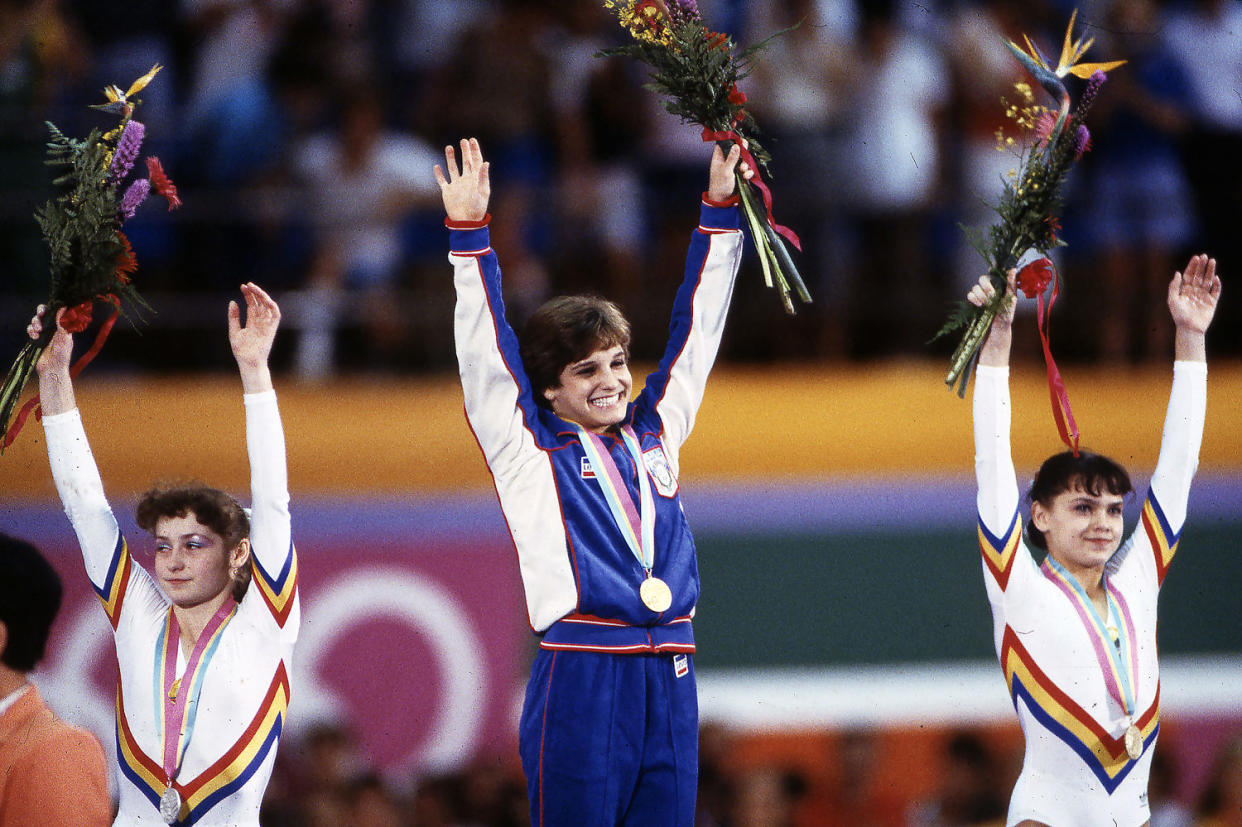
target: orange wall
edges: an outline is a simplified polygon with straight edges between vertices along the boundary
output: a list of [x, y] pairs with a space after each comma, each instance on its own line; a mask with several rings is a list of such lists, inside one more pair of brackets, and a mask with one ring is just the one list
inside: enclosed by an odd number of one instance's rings
[[[940, 363], [914, 362], [845, 367], [721, 368], [712, 378], [694, 433], [682, 454], [682, 472], [693, 478], [738, 479], [759, 476], [808, 476], [942, 472], [966, 476], [972, 469], [970, 406], [942, 387]], [[287, 436], [294, 493], [366, 493], [490, 488], [481, 455], [463, 419], [460, 389], [454, 376], [340, 380], [305, 385], [277, 377]], [[132, 495], [156, 479], [193, 477], [233, 491], [248, 487], [239, 382], [229, 377], [133, 378], [95, 374], [80, 383], [78, 396], [106, 486], [113, 497]], [[1154, 465], [1168, 388], [1168, 368], [1154, 369], [1070, 368], [1065, 374], [1084, 442], [1143, 473]], [[1236, 400], [1242, 400], [1242, 365], [1212, 365], [1208, 425], [1201, 459], [1204, 470], [1242, 469], [1242, 423]], [[1020, 468], [1031, 468], [1060, 445], [1053, 427], [1042, 367], [1029, 364], [1014, 371], [1016, 461]], [[53, 498], [41, 428], [32, 423], [0, 460], [0, 496], [37, 499]]]

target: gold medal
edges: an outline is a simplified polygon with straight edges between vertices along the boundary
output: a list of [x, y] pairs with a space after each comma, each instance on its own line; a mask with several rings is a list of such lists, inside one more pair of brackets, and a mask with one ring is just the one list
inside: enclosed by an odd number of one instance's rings
[[181, 799], [179, 794], [170, 781], [169, 785], [161, 796], [159, 808], [160, 814], [166, 824], [173, 824], [178, 820], [181, 808]]
[[1144, 746], [1142, 736], [1140, 731], [1136, 725], [1130, 724], [1124, 734], [1124, 740], [1126, 752], [1131, 759], [1136, 760], [1142, 755]]
[[649, 577], [642, 582], [639, 591], [639, 596], [645, 606], [654, 612], [661, 613], [668, 610], [672, 603], [672, 593], [668, 585], [661, 578]]

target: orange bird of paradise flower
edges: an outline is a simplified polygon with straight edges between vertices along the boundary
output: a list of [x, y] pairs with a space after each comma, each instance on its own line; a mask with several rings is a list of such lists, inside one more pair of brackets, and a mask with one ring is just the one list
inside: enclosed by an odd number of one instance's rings
[[1006, 41], [1006, 45], [1038, 83], [1060, 103], [1060, 110], [1052, 137], [1058, 134], [1068, 116], [1070, 99], [1061, 79], [1070, 74], [1083, 79], [1089, 79], [1096, 71], [1107, 72], [1124, 64], [1125, 60], [1117, 61], [1084, 63], [1079, 61], [1094, 42], [1093, 38], [1072, 38], [1077, 10], [1072, 13], [1067, 28], [1057, 66], [1052, 68], [1047, 59], [1025, 34], [1025, 49], [1011, 41]]
[[146, 87], [161, 69], [161, 65], [157, 63], [144, 75], [136, 80], [124, 91], [114, 85], [107, 86], [102, 90], [109, 103], [92, 105], [96, 109], [114, 114], [118, 114], [127, 119], [131, 114], [136, 101], [130, 101], [131, 97]]

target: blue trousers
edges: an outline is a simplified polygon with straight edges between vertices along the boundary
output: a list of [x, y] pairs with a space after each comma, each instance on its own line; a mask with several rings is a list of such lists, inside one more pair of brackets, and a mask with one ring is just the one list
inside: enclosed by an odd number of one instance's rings
[[651, 654], [612, 654], [539, 650], [532, 666], [519, 730], [519, 751], [527, 780], [532, 827], [653, 827], [693, 827], [698, 770], [697, 697], [691, 655]]

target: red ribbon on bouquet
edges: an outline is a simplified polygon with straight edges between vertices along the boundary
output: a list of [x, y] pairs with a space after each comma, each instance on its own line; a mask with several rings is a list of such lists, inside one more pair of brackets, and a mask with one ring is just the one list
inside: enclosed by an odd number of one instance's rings
[[720, 131], [713, 131], [704, 126], [702, 133], [703, 142], [718, 141], [730, 141], [739, 147], [741, 154], [741, 160], [747, 163], [754, 172], [754, 176], [750, 181], [761, 193], [765, 207], [767, 223], [773, 230], [786, 239], [797, 249], [801, 251], [800, 239], [793, 230], [775, 222], [771, 209], [773, 199], [769, 188], [762, 180], [758, 166], [750, 152], [743, 144], [743, 139], [734, 130]]
[[[76, 378], [101, 350], [112, 329], [120, 311], [120, 299], [114, 294], [108, 294], [98, 298], [112, 305], [114, 309], [112, 314], [102, 325], [91, 348], [79, 357], [70, 370], [70, 378]], [[69, 333], [83, 332], [92, 322], [93, 299], [67, 309], [61, 320], [61, 325]], [[37, 420], [41, 420], [40, 395], [36, 394], [21, 408], [4, 437], [3, 447], [8, 448], [14, 441], [24, 425], [28, 416], [33, 410]], [[53, 316], [52, 324], [56, 324]]]
[[[1050, 399], [1054, 421], [1061, 439], [1071, 450], [1076, 457], [1079, 453], [1079, 431], [1071, 409], [1067, 391], [1050, 349], [1050, 318], [1053, 305], [1059, 293], [1059, 283], [1054, 266], [1048, 258], [1040, 257], [1021, 268], [1017, 275], [1017, 285], [1028, 298], [1037, 298], [1037, 324], [1046, 366]], [[1053, 285], [1045, 313], [1044, 293], [1050, 281]]]

